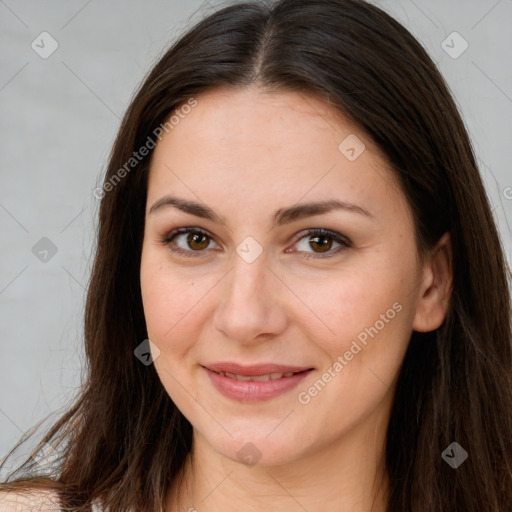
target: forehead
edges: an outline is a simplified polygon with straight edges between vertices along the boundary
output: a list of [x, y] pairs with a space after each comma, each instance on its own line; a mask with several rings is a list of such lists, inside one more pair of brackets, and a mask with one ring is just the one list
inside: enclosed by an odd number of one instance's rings
[[[254, 86], [246, 89], [227, 87], [220, 87], [209, 90], [196, 98], [197, 105], [174, 117], [176, 125], [171, 128], [176, 142], [185, 143], [190, 131], [194, 131], [195, 142], [201, 142], [208, 145], [212, 142], [220, 151], [223, 140], [232, 144], [239, 142], [248, 143], [250, 138], [251, 146], [261, 145], [268, 149], [281, 147], [287, 142], [286, 149], [290, 155], [305, 149], [300, 145], [301, 141], [317, 142], [314, 147], [329, 146], [337, 151], [340, 136], [358, 132], [359, 128], [338, 110], [320, 97], [302, 92], [284, 90], [271, 91]], [[370, 140], [365, 141], [376, 154], [379, 150]], [[184, 110], [183, 105], [175, 110]]]
[[[371, 140], [332, 106], [320, 98], [303, 93], [290, 91], [270, 92], [256, 88], [243, 89], [217, 88], [198, 96], [194, 107], [183, 111], [174, 119], [179, 120], [159, 141], [152, 156], [147, 202], [166, 192], [181, 192], [182, 196], [203, 200], [209, 204], [270, 208], [275, 209], [276, 203], [294, 204], [307, 195], [307, 200], [330, 199], [336, 194], [342, 199], [358, 200], [365, 203], [374, 202], [374, 212], [384, 205], [375, 200], [380, 196], [381, 202], [396, 201], [395, 195], [400, 193], [385, 160]], [[347, 147], [347, 141], [361, 154], [355, 159], [348, 159], [342, 151]]]

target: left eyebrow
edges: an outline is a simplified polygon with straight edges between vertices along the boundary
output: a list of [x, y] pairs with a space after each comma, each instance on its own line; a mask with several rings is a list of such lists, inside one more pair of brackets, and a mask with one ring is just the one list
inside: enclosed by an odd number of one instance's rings
[[369, 211], [362, 207], [353, 203], [333, 199], [319, 202], [306, 203], [284, 209], [281, 209], [276, 212], [274, 220], [274, 225], [281, 225], [295, 221], [302, 218], [330, 212], [337, 209], [359, 214], [371, 218], [375, 218]]
[[[326, 213], [337, 209], [359, 214], [371, 218], [376, 218], [369, 211], [358, 205], [343, 201], [333, 199], [319, 202], [314, 202], [301, 204], [283, 209], [277, 210], [274, 215], [274, 221], [273, 226], [278, 226], [293, 222], [302, 218]], [[221, 224], [225, 224], [225, 220], [208, 206], [191, 200], [187, 200], [167, 195], [154, 202], [149, 211], [149, 215], [168, 207], [175, 207], [186, 213], [210, 220]]]

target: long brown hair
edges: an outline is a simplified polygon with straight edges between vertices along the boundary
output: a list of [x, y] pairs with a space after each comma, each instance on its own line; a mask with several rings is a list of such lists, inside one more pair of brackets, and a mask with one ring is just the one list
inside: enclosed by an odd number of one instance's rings
[[[453, 287], [447, 319], [437, 331], [413, 334], [401, 370], [387, 435], [386, 462], [391, 484], [388, 512], [432, 512], [462, 510], [469, 512], [501, 512], [512, 509], [512, 372], [510, 273], [467, 132], [448, 87], [423, 47], [404, 27], [379, 8], [361, 0], [281, 0], [273, 3], [251, 2], [229, 5], [206, 17], [175, 42], [146, 77], [127, 109], [111, 153], [100, 204], [96, 254], [86, 301], [84, 341], [87, 360], [87, 380], [70, 407], [40, 441], [54, 447], [60, 458], [45, 472], [30, 458], [0, 486], [0, 491], [19, 491], [36, 487], [57, 490], [64, 510], [90, 510], [90, 501], [98, 498], [113, 512], [134, 508], [143, 512], [158, 510], [169, 486], [175, 482], [191, 447], [192, 427], [165, 392], [153, 365], [143, 365], [133, 352], [147, 336], [140, 291], [139, 271], [150, 155], [126, 166], [135, 151], [146, 145], [172, 113], [211, 87], [224, 86], [240, 88], [258, 84], [268, 90], [297, 91], [321, 97], [358, 125], [379, 146], [399, 180], [404, 195], [414, 214], [418, 254], [424, 254], [448, 231], [451, 235], [453, 255]], [[455, 469], [444, 461], [441, 454], [454, 441], [468, 451], [468, 459]]]

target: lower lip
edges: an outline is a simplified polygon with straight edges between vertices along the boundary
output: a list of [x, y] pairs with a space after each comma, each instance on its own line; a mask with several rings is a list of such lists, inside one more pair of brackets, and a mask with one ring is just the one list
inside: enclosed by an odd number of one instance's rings
[[241, 381], [223, 376], [213, 371], [203, 367], [207, 373], [216, 389], [229, 398], [244, 402], [255, 402], [272, 399], [289, 391], [294, 388], [306, 377], [310, 374], [312, 370], [297, 373], [290, 377], [283, 377], [279, 379], [264, 381]]

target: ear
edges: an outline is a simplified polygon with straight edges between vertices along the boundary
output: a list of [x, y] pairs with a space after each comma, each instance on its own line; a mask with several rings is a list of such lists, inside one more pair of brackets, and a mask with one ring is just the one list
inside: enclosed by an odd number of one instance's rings
[[423, 269], [423, 278], [419, 294], [413, 326], [413, 330], [420, 332], [427, 332], [432, 331], [441, 326], [447, 315], [453, 280], [452, 250], [450, 234], [447, 232], [441, 238], [434, 248], [427, 257]]

